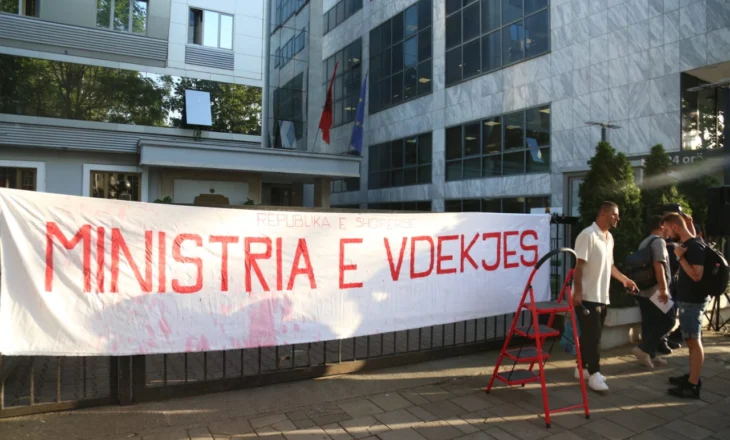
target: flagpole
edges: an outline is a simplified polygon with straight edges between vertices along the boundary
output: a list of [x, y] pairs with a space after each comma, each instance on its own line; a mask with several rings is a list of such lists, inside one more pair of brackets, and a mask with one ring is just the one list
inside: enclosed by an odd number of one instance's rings
[[318, 127], [317, 133], [316, 133], [313, 145], [313, 152], [316, 152], [317, 143], [321, 130], [322, 129]]

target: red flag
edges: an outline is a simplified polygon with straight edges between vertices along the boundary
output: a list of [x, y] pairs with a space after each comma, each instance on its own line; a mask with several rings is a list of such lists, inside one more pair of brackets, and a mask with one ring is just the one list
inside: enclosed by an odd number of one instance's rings
[[325, 103], [320, 120], [319, 127], [322, 131], [322, 138], [329, 146], [330, 140], [330, 129], [333, 122], [332, 93], [332, 89], [336, 74], [338, 63], [336, 62], [332, 76], [329, 84]]

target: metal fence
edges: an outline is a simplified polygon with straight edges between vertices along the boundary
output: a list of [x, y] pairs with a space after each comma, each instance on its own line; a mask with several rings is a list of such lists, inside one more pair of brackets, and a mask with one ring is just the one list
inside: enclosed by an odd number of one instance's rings
[[[425, 361], [438, 358], [500, 348], [515, 314], [503, 315], [403, 331], [325, 342], [239, 350], [119, 357], [16, 357], [0, 356], [0, 418], [116, 403], [126, 404], [243, 388]], [[554, 217], [551, 229], [551, 247], [572, 246], [574, 220]], [[551, 264], [551, 286], [554, 296], [559, 289], [570, 261], [557, 256]], [[530, 314], [522, 314], [522, 325], [530, 324]]]

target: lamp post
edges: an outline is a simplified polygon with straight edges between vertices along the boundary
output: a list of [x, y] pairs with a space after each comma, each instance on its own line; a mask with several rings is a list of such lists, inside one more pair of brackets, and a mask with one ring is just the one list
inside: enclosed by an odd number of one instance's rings
[[607, 133], [607, 129], [614, 129], [621, 128], [621, 126], [604, 122], [585, 121], [585, 125], [600, 126], [601, 128], [601, 142], [607, 142], [608, 138]]
[[723, 136], [724, 140], [723, 145], [723, 159], [724, 157], [723, 167], [724, 171], [723, 176], [723, 185], [730, 185], [730, 78], [726, 78], [713, 83], [705, 84], [687, 89], [688, 92], [697, 92], [709, 89], [721, 89], [723, 100], [723, 123], [724, 121]]

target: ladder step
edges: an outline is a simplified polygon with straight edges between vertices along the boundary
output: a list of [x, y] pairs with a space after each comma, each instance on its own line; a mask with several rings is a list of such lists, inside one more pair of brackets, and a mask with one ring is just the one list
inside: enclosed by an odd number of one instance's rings
[[[504, 353], [507, 357], [517, 362], [538, 362], [538, 351], [536, 347], [522, 347], [508, 350]], [[550, 357], [550, 353], [549, 353], [544, 350], [542, 350], [543, 361], [546, 360]]]
[[520, 385], [533, 382], [536, 382], [540, 380], [539, 373], [532, 371], [520, 369], [516, 369], [516, 370], [501, 372], [496, 375], [497, 379], [498, 379], [508, 385]]
[[570, 306], [567, 302], [563, 301], [545, 301], [543, 302], [529, 303], [525, 303], [524, 307], [531, 311], [534, 307], [537, 313], [539, 314], [562, 313], [570, 311]]
[[[515, 333], [521, 336], [536, 339], [536, 330], [535, 326], [531, 326], [527, 326], [515, 328]], [[543, 324], [539, 325], [540, 336], [541, 338], [548, 337], [560, 336], [560, 331], [547, 326]]]

